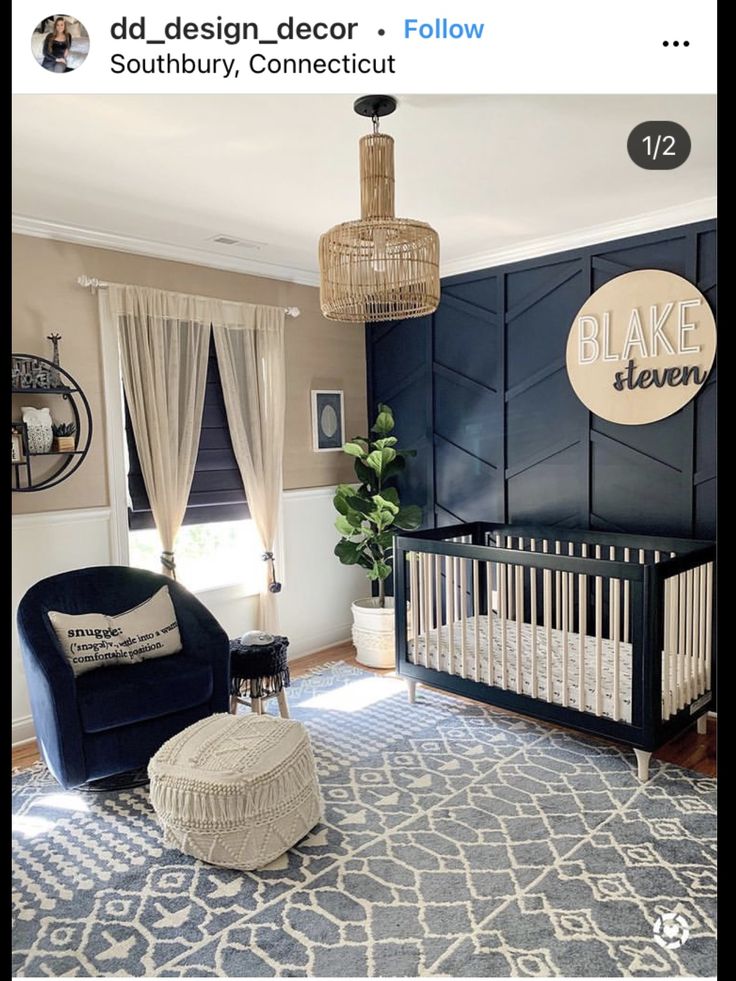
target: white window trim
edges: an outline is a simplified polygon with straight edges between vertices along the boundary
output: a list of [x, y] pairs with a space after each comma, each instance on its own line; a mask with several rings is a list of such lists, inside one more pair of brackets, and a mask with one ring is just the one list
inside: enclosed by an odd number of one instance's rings
[[[130, 565], [128, 515], [128, 498], [125, 444], [125, 423], [121, 364], [117, 328], [110, 311], [107, 292], [103, 289], [98, 289], [98, 301], [103, 379], [103, 396], [106, 442], [107, 475], [110, 500], [110, 545], [111, 565]], [[277, 537], [274, 548], [278, 578], [284, 588], [286, 575], [283, 538], [283, 533]], [[195, 592], [197, 596], [231, 594], [239, 589], [245, 590], [244, 584], [237, 582]], [[244, 598], [259, 594], [244, 592], [235, 594]], [[282, 496], [280, 525], [283, 530], [283, 500]]]

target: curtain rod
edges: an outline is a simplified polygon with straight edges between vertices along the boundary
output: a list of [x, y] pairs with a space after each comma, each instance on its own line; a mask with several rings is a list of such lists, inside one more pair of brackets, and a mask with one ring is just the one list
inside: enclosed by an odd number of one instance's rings
[[[86, 275], [82, 275], [77, 278], [77, 284], [85, 288], [89, 288], [93, 293], [98, 289], [107, 287], [111, 285], [123, 285], [121, 284], [112, 284]], [[283, 308], [286, 316], [292, 318], [296, 318], [300, 316], [300, 308], [293, 306]], [[216, 299], [212, 297], [197, 297], [205, 300]], [[238, 301], [224, 301], [227, 302], [240, 302]]]

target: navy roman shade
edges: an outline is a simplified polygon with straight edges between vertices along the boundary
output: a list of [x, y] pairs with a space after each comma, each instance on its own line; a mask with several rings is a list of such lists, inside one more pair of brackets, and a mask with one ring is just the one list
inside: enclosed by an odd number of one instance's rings
[[[201, 434], [193, 479], [183, 524], [200, 524], [218, 521], [229, 521], [248, 518], [249, 514], [241, 477], [233, 451], [229, 432], [213, 338], [210, 342]], [[129, 463], [128, 481], [129, 497], [129, 527], [133, 530], [151, 528], [155, 525], [144, 483], [126, 400], [125, 412], [126, 434]]]

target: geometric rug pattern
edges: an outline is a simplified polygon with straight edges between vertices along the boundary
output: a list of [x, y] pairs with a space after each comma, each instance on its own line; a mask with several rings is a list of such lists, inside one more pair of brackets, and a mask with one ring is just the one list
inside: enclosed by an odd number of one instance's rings
[[309, 728], [325, 804], [325, 819], [289, 853], [261, 871], [242, 873], [212, 867], [163, 846], [146, 787], [100, 793], [61, 790], [41, 764], [13, 775], [13, 976], [295, 977], [398, 976], [520, 977], [715, 976], [716, 780], [654, 760], [648, 784], [637, 782], [632, 751], [419, 687], [416, 704], [408, 705], [404, 683], [337, 662], [294, 681], [288, 693], [291, 714]]

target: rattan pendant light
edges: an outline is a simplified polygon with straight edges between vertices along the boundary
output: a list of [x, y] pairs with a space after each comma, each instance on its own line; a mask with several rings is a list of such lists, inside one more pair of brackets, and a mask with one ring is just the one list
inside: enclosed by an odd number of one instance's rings
[[357, 100], [353, 109], [359, 114], [373, 119], [373, 132], [361, 138], [359, 145], [360, 161], [361, 219], [338, 224], [321, 236], [319, 245], [321, 309], [326, 319], [351, 322], [376, 322], [423, 316], [432, 313], [438, 306], [440, 294], [439, 269], [439, 236], [431, 226], [421, 221], [394, 217], [394, 142], [391, 136], [379, 132], [379, 118], [394, 111], [397, 101], [389, 96], [368, 96]]

